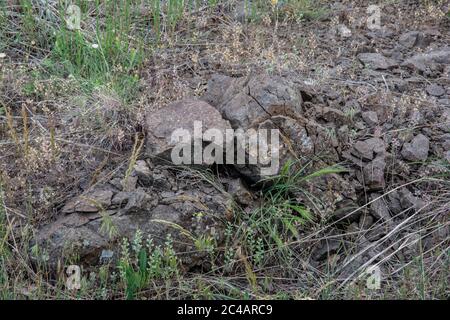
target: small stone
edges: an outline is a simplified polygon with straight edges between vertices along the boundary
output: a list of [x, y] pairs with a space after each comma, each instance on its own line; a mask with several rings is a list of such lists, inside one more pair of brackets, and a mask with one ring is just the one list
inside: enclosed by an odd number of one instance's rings
[[362, 53], [358, 55], [358, 59], [366, 66], [372, 69], [377, 70], [385, 70], [394, 68], [398, 66], [398, 64], [393, 60], [386, 57], [379, 53]]
[[392, 79], [392, 82], [393, 88], [400, 92], [405, 92], [408, 88], [408, 82], [402, 79]]
[[410, 58], [405, 61], [402, 65], [403, 66], [423, 72], [427, 71], [427, 69], [434, 69], [436, 65], [446, 65], [450, 64], [450, 46], [445, 48], [439, 49], [431, 51], [424, 53], [417, 54]]
[[368, 125], [373, 126], [377, 124], [378, 124], [378, 116], [376, 112], [372, 111], [367, 111], [362, 113], [362, 117], [363, 119]]
[[374, 190], [383, 189], [385, 185], [384, 174], [384, 170], [386, 165], [385, 161], [384, 156], [379, 156], [364, 167], [363, 171], [364, 175], [364, 182], [368, 188]]
[[236, 202], [242, 205], [249, 205], [251, 204], [253, 200], [253, 196], [252, 195], [244, 184], [242, 180], [238, 178], [239, 179], [235, 179], [231, 180], [227, 183], [228, 185], [227, 192], [233, 197]]
[[420, 125], [424, 123], [425, 119], [423, 115], [419, 110], [416, 109], [412, 111], [409, 117], [409, 121], [418, 125]]
[[378, 154], [382, 154], [381, 155], [385, 153], [384, 141], [378, 138], [371, 138], [364, 141], [360, 141], [356, 142], [353, 149], [355, 155], [367, 160], [372, 160], [374, 157], [374, 153], [378, 155]]
[[359, 220], [359, 228], [362, 230], [366, 230], [370, 228], [373, 225], [374, 219], [371, 215], [367, 214], [362, 214]]
[[450, 108], [445, 108], [439, 120], [438, 121], [439, 125], [439, 129], [447, 133], [450, 133]]
[[357, 234], [359, 231], [359, 226], [357, 222], [354, 222], [352, 223], [347, 227], [346, 232], [348, 235]]
[[442, 86], [435, 84], [430, 84], [432, 85], [428, 85], [426, 88], [427, 93], [432, 96], [439, 97], [445, 94], [445, 91]]
[[444, 155], [444, 159], [448, 162], [450, 162], [450, 150], [449, 150], [445, 152]]
[[374, 28], [369, 32], [367, 34], [368, 38], [372, 39], [381, 38], [391, 38], [394, 33], [393, 31], [385, 26], [383, 26], [379, 28], [378, 27]]
[[423, 32], [415, 31], [410, 31], [401, 35], [399, 39], [399, 43], [406, 48], [411, 49], [409, 48], [418, 47], [425, 47], [429, 45], [430, 43], [430, 37], [427, 37]]
[[343, 124], [347, 121], [347, 117], [343, 111], [334, 108], [326, 107], [322, 107], [324, 108], [317, 107], [316, 109], [318, 114], [322, 114], [321, 115], [322, 118], [329, 122], [335, 122]]
[[421, 209], [424, 207], [425, 203], [420, 199], [414, 196], [411, 191], [410, 192], [407, 188], [403, 188], [399, 190], [399, 196], [400, 204], [403, 210], [412, 209], [416, 210], [416, 211]]
[[93, 190], [95, 191], [88, 192], [76, 198], [65, 205], [62, 210], [63, 213], [71, 213], [75, 212], [88, 213], [94, 213], [103, 210], [107, 209], [111, 204], [111, 199], [114, 193], [110, 190]]
[[114, 253], [112, 250], [102, 250], [100, 257], [100, 264], [108, 264], [112, 260]]
[[123, 189], [122, 180], [122, 179], [117, 177], [115, 178], [114, 178], [109, 181], [108, 180], [108, 184], [112, 186], [114, 189], [121, 190]]
[[138, 189], [137, 191], [133, 192], [131, 192], [126, 205], [124, 209], [123, 208], [123, 213], [128, 213], [126, 214], [137, 212], [143, 208], [146, 208], [148, 204], [151, 204], [154, 199], [148, 194], [143, 191]]
[[165, 174], [166, 173], [153, 173], [152, 178], [152, 185], [153, 187], [158, 189], [159, 190], [170, 190], [172, 187], [171, 181], [168, 180]]
[[400, 195], [398, 189], [397, 191], [393, 191], [388, 193], [388, 198], [389, 208], [393, 215], [397, 215], [398, 214], [403, 210], [400, 201]]
[[357, 153], [363, 158], [368, 160], [372, 160], [373, 158], [373, 150], [369, 144], [364, 141], [359, 141], [355, 143], [354, 148]]
[[384, 142], [382, 139], [376, 138], [371, 138], [367, 140], [366, 141], [366, 142], [372, 149], [377, 155], [384, 155], [385, 151], [386, 151], [385, 148]]
[[118, 192], [112, 199], [111, 204], [115, 206], [119, 206], [121, 207], [127, 204], [128, 201], [132, 194], [132, 192], [126, 192], [120, 191], [122, 192]]
[[358, 210], [359, 207], [354, 201], [350, 200], [344, 200], [337, 204], [337, 208], [333, 213], [332, 221], [347, 222], [351, 222], [358, 221], [359, 218], [361, 214], [361, 210]]
[[399, 43], [403, 46], [407, 48], [413, 48], [417, 40], [418, 34], [418, 32], [416, 31], [410, 31], [401, 35], [399, 39]]
[[313, 249], [312, 254], [311, 252], [312, 258], [312, 259], [316, 261], [320, 261], [327, 258], [329, 256], [334, 253], [340, 248], [341, 244], [341, 242], [335, 239], [327, 239], [319, 242]]
[[[370, 204], [371, 214], [376, 218], [380, 220], [389, 221], [391, 218], [391, 214], [390, 216], [389, 210], [383, 198], [378, 199], [381, 196], [380, 194], [372, 194], [371, 199], [373, 202]], [[377, 199], [378, 200], [373, 201], [375, 199]]]
[[337, 26], [337, 31], [339, 35], [343, 38], [348, 38], [352, 36], [352, 32], [351, 31], [346, 25], [342, 24], [341, 24]]
[[450, 150], [450, 134], [446, 134], [446, 135], [442, 144], [444, 151], [446, 151]]
[[149, 184], [152, 182], [151, 175], [151, 171], [149, 167], [146, 162], [147, 161], [142, 160], [138, 160], [135, 165], [134, 167], [134, 171], [135, 171], [137, 175], [139, 180], [140, 180], [145, 184]]
[[401, 154], [404, 159], [411, 161], [424, 161], [428, 158], [429, 146], [429, 139], [422, 134], [418, 134], [418, 135], [414, 137], [410, 143], [405, 143], [402, 149]]

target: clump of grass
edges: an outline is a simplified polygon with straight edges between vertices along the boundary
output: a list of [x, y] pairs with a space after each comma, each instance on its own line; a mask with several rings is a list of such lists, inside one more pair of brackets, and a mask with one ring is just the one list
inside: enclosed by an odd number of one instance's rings
[[[168, 23], [169, 27], [173, 30], [178, 22], [182, 16], [184, 11], [184, 5], [185, 1], [183, 0], [168, 0], [167, 3], [167, 11]], [[158, 0], [153, 0], [156, 1]]]
[[[121, 97], [129, 98], [133, 96], [138, 82], [138, 77], [134, 72], [141, 62], [143, 57], [142, 44], [136, 39], [131, 38], [132, 30], [133, 13], [131, 9], [132, 1], [128, 0], [111, 1], [101, 4], [97, 0], [94, 7], [96, 19], [94, 23], [95, 32], [90, 32], [83, 30], [70, 30], [63, 24], [55, 36], [55, 43], [52, 53], [54, 63], [53, 70], [61, 72], [61, 62], [65, 73], [79, 78], [89, 89], [104, 85], [111, 85]], [[105, 15], [104, 21], [100, 21], [99, 17], [101, 14]]]
[[265, 181], [274, 183], [269, 189], [269, 194], [274, 194], [280, 197], [287, 197], [294, 192], [303, 190], [303, 184], [315, 178], [321, 177], [326, 175], [347, 172], [347, 169], [338, 165], [323, 168], [306, 175], [306, 169], [308, 168], [308, 164], [299, 168], [296, 161], [287, 161], [280, 171], [279, 175], [270, 178]]
[[258, 22], [266, 15], [270, 16], [276, 21], [285, 19], [297, 21], [308, 20], [313, 20], [318, 18], [323, 15], [324, 11], [323, 7], [317, 1], [307, 0], [273, 0], [269, 1], [261, 0], [255, 1], [248, 1], [247, 6], [249, 9], [249, 13], [250, 20]]
[[[284, 272], [289, 273], [294, 255], [289, 244], [300, 237], [300, 230], [304, 230], [307, 225], [313, 223], [314, 218], [308, 208], [303, 205], [293, 198], [292, 194], [304, 187], [304, 183], [324, 175], [343, 172], [343, 168], [336, 166], [321, 169], [310, 174], [306, 174], [305, 168], [298, 169], [295, 162], [287, 162], [283, 167], [279, 175], [269, 179], [272, 184], [265, 192], [260, 206], [254, 210], [236, 215], [236, 220], [228, 225], [226, 234], [225, 264], [229, 267], [236, 264], [235, 255], [237, 254], [245, 269], [250, 286], [255, 294], [255, 286], [253, 273], [271, 266], [275, 261]], [[234, 244], [241, 244], [237, 253]]]
[[324, 11], [323, 7], [320, 6], [317, 1], [305, 0], [287, 0], [282, 7], [281, 13], [285, 15], [288, 18], [292, 18], [296, 20], [313, 20], [318, 18], [323, 15]]
[[19, 52], [21, 57], [27, 59], [31, 55], [46, 53], [53, 46], [55, 30], [60, 21], [56, 8], [53, 7], [53, 2], [45, 1], [20, 0], [16, 2], [4, 1], [0, 1], [0, 51], [4, 49], [14, 49]]
[[[38, 58], [41, 63], [39, 77], [44, 78], [54, 74], [60, 78], [75, 77], [85, 91], [90, 92], [97, 87], [104, 86], [112, 88], [126, 101], [130, 100], [135, 97], [139, 80], [136, 71], [143, 59], [143, 45], [140, 34], [135, 31], [135, 25], [141, 23], [136, 18], [138, 2], [134, 0], [106, 1], [78, 1], [74, 4], [64, 1], [56, 2], [20, 0], [18, 7], [13, 7], [4, 2], [0, 3], [0, 53], [7, 50], [20, 52], [20, 57], [26, 60], [31, 56]], [[81, 17], [80, 28], [73, 29], [68, 21], [68, 5], [80, 7]], [[31, 94], [36, 90], [31, 82], [24, 90]]]

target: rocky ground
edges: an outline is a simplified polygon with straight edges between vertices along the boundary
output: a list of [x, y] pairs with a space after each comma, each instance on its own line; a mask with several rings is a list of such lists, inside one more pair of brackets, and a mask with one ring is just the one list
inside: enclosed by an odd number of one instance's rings
[[[32, 130], [50, 130], [52, 121], [58, 123], [57, 146], [63, 150], [58, 164], [46, 160], [39, 149], [26, 174], [18, 172], [23, 164], [7, 142], [14, 139], [8, 132], [7, 117], [0, 118], [5, 122], [2, 171], [8, 220], [15, 230], [10, 243], [28, 238], [30, 244], [21, 246], [30, 256], [26, 263], [33, 270], [44, 265], [51, 280], [72, 260], [94, 273], [104, 266], [113, 267], [123, 261], [123, 238], [133, 243], [137, 233], [163, 249], [169, 240], [183, 279], [202, 279], [213, 297], [219, 292], [246, 292], [256, 299], [264, 296], [304, 298], [351, 297], [414, 297], [404, 292], [410, 291], [423, 298], [444, 298], [448, 295], [450, 162], [450, 19], [445, 16], [446, 3], [413, 1], [381, 3], [381, 28], [367, 28], [366, 1], [327, 1], [325, 13], [316, 19], [298, 22], [290, 20], [248, 22], [243, 8], [217, 10], [214, 14], [197, 16], [198, 45], [170, 46], [157, 50], [139, 71], [141, 86], [137, 106], [131, 115], [112, 103], [110, 98], [95, 95], [87, 104], [96, 105], [103, 121], [115, 121], [122, 139], [106, 137], [101, 141], [79, 130], [89, 128], [78, 113], [44, 112], [34, 106], [50, 98], [26, 100]], [[259, 165], [222, 165], [174, 166], [169, 160], [171, 131], [181, 127], [192, 132], [194, 120], [202, 120], [205, 128], [244, 129], [277, 128], [283, 133], [279, 151], [281, 165], [276, 177], [268, 182]], [[381, 269], [383, 290], [369, 291], [359, 279], [374, 265]], [[32, 226], [32, 236], [18, 235], [26, 223]], [[227, 290], [214, 281], [213, 277], [221, 277], [231, 286]], [[280, 7], [280, 18], [286, 12], [290, 8]], [[15, 91], [3, 83], [3, 92]], [[72, 144], [74, 131], [81, 138]], [[421, 288], [413, 283], [422, 276]], [[23, 117], [19, 110], [13, 118]], [[10, 100], [19, 98], [9, 93]]]

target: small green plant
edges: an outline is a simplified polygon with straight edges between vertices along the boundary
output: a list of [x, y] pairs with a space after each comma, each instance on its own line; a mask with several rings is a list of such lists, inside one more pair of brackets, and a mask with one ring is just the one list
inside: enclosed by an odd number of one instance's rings
[[[123, 282], [125, 287], [125, 294], [127, 299], [131, 299], [135, 298], [137, 291], [142, 288], [147, 284], [146, 259], [146, 255], [145, 251], [139, 251], [138, 253], [130, 251], [130, 245], [128, 239], [124, 238], [122, 242], [121, 249], [121, 256], [118, 268]], [[132, 256], [133, 253], [136, 256]]]
[[354, 118], [356, 115], [358, 111], [357, 109], [352, 106], [353, 107], [351, 107], [346, 110], [345, 109], [345, 114], [349, 119], [349, 120], [353, 122]]
[[202, 235], [195, 239], [194, 243], [196, 247], [199, 251], [205, 251], [209, 253], [212, 253], [214, 250], [216, 246], [215, 239], [212, 237], [208, 235]]
[[163, 247], [154, 245], [152, 240], [148, 239], [144, 242], [142, 231], [137, 230], [131, 244], [129, 243], [128, 239], [124, 238], [121, 247], [121, 255], [118, 267], [123, 284], [125, 288], [125, 295], [127, 299], [134, 299], [139, 291], [149, 286], [152, 282], [165, 281], [169, 281], [174, 278], [178, 278], [179, 274], [180, 263], [173, 248], [173, 241], [169, 233]]

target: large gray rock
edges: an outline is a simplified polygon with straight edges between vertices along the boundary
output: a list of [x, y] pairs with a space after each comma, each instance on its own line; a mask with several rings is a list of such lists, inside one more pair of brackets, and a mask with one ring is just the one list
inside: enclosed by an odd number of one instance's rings
[[[179, 182], [173, 182], [165, 188], [139, 188], [130, 192], [121, 191], [114, 188], [94, 194], [102, 198], [106, 194], [114, 199], [101, 211], [87, 213], [85, 206], [75, 206], [74, 210], [69, 213], [61, 212], [57, 220], [38, 230], [34, 241], [42, 252], [46, 252], [45, 262], [54, 270], [59, 264], [64, 266], [64, 259], [77, 256], [84, 265], [96, 265], [101, 262], [102, 254], [106, 250], [112, 251], [112, 255], [117, 259], [120, 254], [120, 246], [111, 244], [119, 242], [123, 238], [132, 239], [139, 229], [142, 233], [145, 239], [152, 239], [155, 244], [163, 244], [169, 234], [173, 237], [175, 251], [180, 254], [183, 263], [188, 267], [201, 263], [206, 253], [196, 247], [195, 240], [201, 237], [209, 238], [220, 243], [223, 237], [223, 222], [229, 209], [231, 197], [224, 192], [218, 190], [205, 182], [199, 182], [197, 177], [193, 178], [196, 183], [189, 183], [183, 189]], [[172, 181], [171, 176], [166, 176], [166, 180]], [[240, 187], [240, 192], [244, 194], [244, 187]], [[44, 257], [34, 256], [34, 259], [41, 259]]]
[[[173, 140], [173, 132], [178, 129], [184, 129], [193, 139], [188, 142], [192, 145], [206, 145], [215, 141], [195, 136], [194, 121], [202, 121], [203, 132], [209, 129], [217, 129], [225, 135], [225, 130], [230, 128], [243, 131], [247, 141], [252, 134], [251, 130], [267, 130], [266, 141], [258, 140], [258, 152], [262, 144], [268, 148], [267, 159], [262, 159], [256, 150], [250, 150], [248, 143], [244, 145], [245, 151], [245, 160], [234, 164], [238, 171], [253, 183], [277, 174], [283, 165], [290, 160], [295, 160], [299, 155], [306, 163], [314, 154], [315, 150], [320, 150], [324, 155], [329, 154], [330, 159], [335, 162], [339, 160], [334, 148], [338, 146], [337, 140], [327, 137], [327, 129], [312, 118], [305, 117], [303, 107], [303, 96], [311, 96], [299, 83], [283, 77], [270, 76], [266, 74], [252, 74], [242, 78], [233, 78], [222, 75], [213, 75], [208, 83], [208, 90], [202, 101], [190, 100], [184, 100], [169, 105], [155, 112], [149, 111], [146, 116], [146, 130], [148, 134], [148, 138], [146, 154], [152, 157], [169, 159], [177, 142]], [[345, 122], [346, 118], [342, 111], [326, 107], [317, 106], [318, 110], [316, 117], [324, 119], [334, 125], [334, 121]], [[273, 129], [279, 132], [278, 143], [270, 138]], [[235, 150], [239, 146], [234, 139]], [[257, 162], [253, 163], [256, 155]], [[228, 146], [223, 144], [224, 149]]]
[[[203, 99], [217, 108], [224, 119], [228, 120], [234, 129], [241, 129], [245, 131], [253, 129], [278, 130], [280, 134], [279, 147], [275, 147], [279, 163], [278, 169], [282, 168], [287, 161], [301, 159], [300, 165], [309, 161], [319, 149], [321, 156], [329, 160], [330, 164], [340, 161], [335, 149], [339, 144], [336, 138], [329, 134], [330, 129], [321, 124], [317, 120], [329, 122], [332, 129], [337, 123], [348, 121], [344, 113], [339, 110], [318, 105], [313, 107], [316, 112], [306, 115], [303, 105], [303, 96], [312, 99], [313, 95], [305, 85], [286, 77], [270, 76], [266, 74], [251, 74], [242, 78], [233, 78], [222, 75], [213, 75], [208, 83], [208, 90]], [[264, 174], [268, 166], [258, 162], [257, 164], [241, 164], [236, 166], [237, 170], [253, 183], [263, 180], [279, 172], [279, 170], [271, 174]], [[267, 146], [270, 151], [274, 145], [268, 140]], [[251, 157], [251, 152], [247, 152], [246, 158]]]
[[223, 118], [228, 120], [234, 129], [240, 128], [247, 129], [253, 127], [275, 115], [293, 116], [302, 114], [302, 97], [300, 88], [296, 85], [284, 78], [278, 77], [271, 77], [265, 74], [257, 74], [242, 78], [232, 78], [221, 75], [216, 75], [212, 77], [208, 84], [208, 92], [204, 99], [217, 107]]
[[[172, 148], [176, 145], [177, 141], [172, 140], [172, 135], [176, 129], [185, 129], [192, 139], [190, 143], [194, 144], [195, 139], [201, 145], [205, 142], [212, 142], [209, 140], [203, 139], [202, 134], [209, 129], [219, 129], [225, 137], [225, 130], [230, 128], [228, 121], [224, 120], [219, 112], [213, 107], [207, 103], [201, 100], [185, 99], [187, 100], [178, 101], [156, 111], [148, 111], [146, 115], [146, 131], [148, 135], [148, 141], [146, 147], [146, 154], [149, 156], [170, 159]], [[194, 131], [194, 122], [201, 122], [202, 128], [200, 136], [196, 135]]]

